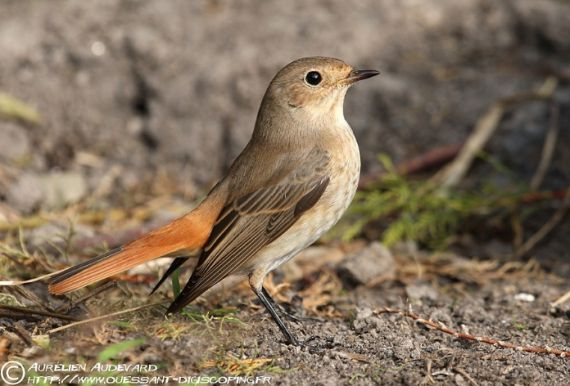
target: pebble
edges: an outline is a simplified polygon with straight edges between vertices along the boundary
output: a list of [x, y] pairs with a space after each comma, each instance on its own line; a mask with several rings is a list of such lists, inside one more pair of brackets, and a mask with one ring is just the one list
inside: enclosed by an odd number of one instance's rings
[[21, 160], [30, 154], [30, 143], [26, 131], [18, 125], [12, 122], [0, 121], [0, 159], [4, 159], [10, 161], [16, 161]]
[[417, 300], [426, 299], [434, 301], [438, 299], [438, 293], [436, 289], [432, 286], [428, 284], [424, 283], [415, 283], [406, 286], [406, 293], [410, 300]]
[[350, 284], [365, 285], [382, 276], [391, 276], [395, 274], [395, 263], [392, 255], [388, 248], [378, 242], [373, 242], [367, 247], [353, 255], [347, 256], [344, 261], [339, 264], [339, 275], [342, 279]]
[[74, 203], [84, 197], [87, 192], [87, 185], [84, 177], [80, 173], [74, 172], [52, 172], [45, 174], [40, 174], [32, 172], [27, 172], [22, 174], [18, 180], [10, 187], [8, 194], [8, 203], [14, 207], [24, 212], [30, 212], [39, 207], [46, 209], [58, 209]]
[[515, 300], [526, 302], [534, 302], [536, 298], [535, 297], [533, 294], [525, 293], [519, 293], [514, 296]]

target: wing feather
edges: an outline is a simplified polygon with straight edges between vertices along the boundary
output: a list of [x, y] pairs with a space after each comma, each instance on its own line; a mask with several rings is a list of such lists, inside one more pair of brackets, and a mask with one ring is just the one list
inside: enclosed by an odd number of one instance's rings
[[185, 288], [169, 308], [168, 312], [174, 312], [180, 309], [221, 280], [247, 266], [251, 259], [263, 248], [287, 231], [305, 212], [316, 204], [327, 188], [329, 181], [327, 165], [330, 158], [327, 152], [320, 150], [311, 153], [309, 157], [276, 185], [259, 189], [239, 197], [227, 205], [214, 227], [200, 257], [198, 264]]

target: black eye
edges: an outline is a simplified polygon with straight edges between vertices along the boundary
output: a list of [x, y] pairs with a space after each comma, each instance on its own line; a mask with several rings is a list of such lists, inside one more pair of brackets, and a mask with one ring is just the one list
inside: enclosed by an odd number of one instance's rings
[[315, 86], [319, 84], [322, 80], [322, 77], [320, 73], [316, 71], [311, 71], [307, 73], [305, 77], [305, 81], [310, 85]]

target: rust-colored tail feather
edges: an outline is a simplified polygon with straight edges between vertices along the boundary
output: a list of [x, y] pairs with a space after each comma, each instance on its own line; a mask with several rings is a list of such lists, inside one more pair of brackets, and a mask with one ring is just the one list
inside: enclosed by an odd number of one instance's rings
[[70, 268], [53, 277], [49, 285], [49, 291], [54, 294], [61, 294], [72, 291], [132, 268], [149, 260], [177, 252], [196, 250], [202, 247], [210, 233], [214, 222], [218, 214], [217, 210], [202, 207], [206, 210], [196, 210], [123, 246], [110, 251], [78, 265]]

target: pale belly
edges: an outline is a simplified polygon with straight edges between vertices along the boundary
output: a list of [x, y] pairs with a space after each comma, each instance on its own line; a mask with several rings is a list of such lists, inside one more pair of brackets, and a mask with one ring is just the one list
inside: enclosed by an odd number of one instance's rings
[[337, 223], [350, 204], [357, 189], [360, 171], [360, 157], [356, 143], [352, 136], [350, 146], [346, 154], [337, 161], [336, 175], [332, 176], [327, 188], [315, 206], [302, 215], [296, 223], [280, 237], [261, 250], [252, 261], [256, 262], [256, 268], [265, 267], [265, 271], [269, 272], [289, 260], [302, 250], [314, 242]]

